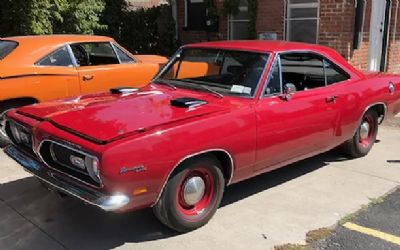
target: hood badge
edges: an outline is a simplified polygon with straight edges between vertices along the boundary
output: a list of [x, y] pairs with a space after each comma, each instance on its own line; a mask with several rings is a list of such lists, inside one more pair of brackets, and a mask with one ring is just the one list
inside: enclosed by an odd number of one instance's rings
[[148, 169], [143, 165], [137, 165], [139, 166], [129, 167], [124, 167], [120, 168], [119, 174], [120, 172], [120, 174], [124, 174], [130, 172], [138, 173], [146, 171]]

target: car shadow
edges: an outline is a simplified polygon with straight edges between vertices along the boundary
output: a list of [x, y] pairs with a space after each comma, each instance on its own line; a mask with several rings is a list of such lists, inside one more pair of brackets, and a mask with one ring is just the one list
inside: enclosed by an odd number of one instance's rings
[[[44, 245], [35, 237], [29, 237], [21, 228], [34, 225], [33, 230], [39, 230], [66, 248], [78, 249], [108, 249], [117, 247], [127, 243], [134, 243], [158, 240], [177, 236], [178, 234], [162, 225], [153, 215], [151, 209], [145, 209], [130, 213], [122, 214], [106, 213], [95, 207], [83, 204], [79, 200], [72, 198], [61, 198], [45, 189], [33, 176], [0, 185], [0, 224], [0, 245], [7, 246], [7, 249], [15, 249], [14, 242], [21, 241], [32, 249], [41, 249]], [[308, 174], [327, 165], [331, 162], [342, 161], [346, 159], [336, 152], [332, 151], [327, 153], [311, 158], [230, 186], [226, 190], [221, 206], [224, 207], [260, 192]], [[20, 217], [25, 218], [17, 223], [9, 218], [1, 218], [6, 214], [1, 211], [5, 207]]]

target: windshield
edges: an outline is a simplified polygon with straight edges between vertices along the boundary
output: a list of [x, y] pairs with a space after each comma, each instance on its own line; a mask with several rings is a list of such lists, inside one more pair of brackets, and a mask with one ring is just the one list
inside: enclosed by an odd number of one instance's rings
[[18, 45], [18, 43], [14, 41], [12, 41], [0, 40], [0, 60], [3, 59], [13, 51]]
[[154, 80], [156, 81], [171, 84], [178, 87], [197, 88], [201, 90], [208, 89], [224, 95], [231, 95], [249, 97], [254, 96], [268, 59], [268, 54], [264, 54], [252, 52], [215, 49], [207, 49], [192, 48], [184, 50], [176, 56], [166, 69]]

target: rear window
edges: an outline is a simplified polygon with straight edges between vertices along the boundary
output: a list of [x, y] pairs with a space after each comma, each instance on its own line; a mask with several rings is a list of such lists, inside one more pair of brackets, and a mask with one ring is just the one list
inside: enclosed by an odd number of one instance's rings
[[12, 41], [0, 40], [0, 60], [4, 59], [4, 58], [12, 52], [18, 45], [18, 43], [14, 41]]

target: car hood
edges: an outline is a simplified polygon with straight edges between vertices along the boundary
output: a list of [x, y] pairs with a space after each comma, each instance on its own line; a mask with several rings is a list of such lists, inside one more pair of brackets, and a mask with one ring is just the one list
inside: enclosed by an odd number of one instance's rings
[[168, 91], [164, 88], [148, 87], [140, 91], [128, 95], [110, 94], [106, 93], [102, 94], [82, 96], [70, 99], [53, 101], [20, 108], [17, 112], [30, 117], [40, 120], [45, 120], [62, 129], [95, 142], [102, 144], [137, 133], [142, 133], [157, 128], [170, 125], [220, 112], [226, 111], [227, 107], [222, 100], [202, 93], [201, 94], [206, 97], [206, 104], [195, 107], [187, 108], [176, 107], [171, 105], [170, 101], [177, 98], [188, 96], [188, 92], [178, 91]]

